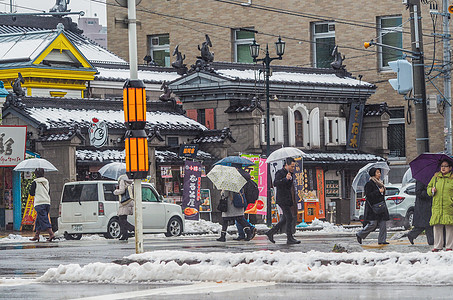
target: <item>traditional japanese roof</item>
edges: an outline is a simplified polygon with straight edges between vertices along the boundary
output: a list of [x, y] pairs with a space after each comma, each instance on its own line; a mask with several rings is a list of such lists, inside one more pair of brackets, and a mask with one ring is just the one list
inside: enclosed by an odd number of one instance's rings
[[384, 158], [373, 154], [363, 153], [356, 153], [334, 152], [309, 152], [304, 150], [305, 154], [303, 157], [304, 164], [311, 165], [327, 164], [331, 165], [338, 164], [345, 164], [352, 165], [350, 164], [360, 165], [364, 165], [370, 162], [386, 161]]
[[385, 113], [388, 113], [390, 116], [389, 108], [387, 104], [388, 103], [382, 103], [378, 104], [369, 104], [365, 105], [364, 110], [364, 116], [380, 116]]
[[[76, 152], [76, 157], [78, 161], [112, 162], [116, 161], [120, 162], [125, 160], [125, 151], [113, 149], [109, 150], [99, 150], [77, 149]], [[171, 163], [182, 163], [183, 159], [179, 157], [177, 153], [167, 150], [161, 151], [156, 149], [155, 153], [156, 163], [160, 164]], [[210, 154], [204, 151], [198, 150], [196, 158], [197, 160], [208, 161], [218, 160]]]
[[[138, 66], [138, 78], [144, 81], [144, 83], [161, 83], [164, 81], [170, 82], [180, 77], [174, 69], [168, 68], [160, 67]], [[130, 78], [130, 71], [128, 65], [104, 65], [96, 64], [98, 72], [95, 77], [95, 80], [106, 81], [115, 81], [124, 82]]]
[[203, 134], [199, 137], [193, 140], [193, 143], [199, 144], [208, 143], [222, 143], [226, 141], [227, 140], [229, 140], [234, 143], [237, 141], [232, 137], [232, 131], [228, 128], [224, 128], [221, 130], [211, 130], [203, 132]]
[[[353, 101], [359, 101], [363, 103], [375, 92], [377, 86], [354, 78], [344, 70], [322, 69], [282, 66], [273, 66], [273, 71], [270, 80], [270, 95], [278, 95], [279, 101], [294, 102], [304, 101], [321, 102], [349, 103]], [[184, 102], [231, 100], [238, 99], [251, 99], [254, 95], [264, 100], [265, 88], [265, 81], [257, 65], [240, 63], [215, 62], [210, 65], [211, 71], [202, 70], [198, 72], [192, 72], [171, 82], [169, 86], [176, 95]]]
[[[3, 113], [4, 117], [11, 113], [28, 120], [32, 124], [43, 129], [43, 131], [50, 131], [46, 139], [55, 140], [61, 140], [70, 139], [73, 129], [87, 130], [93, 118], [106, 122], [109, 129], [125, 130], [124, 121], [123, 103], [122, 100], [81, 99], [73, 99], [67, 98], [55, 100], [51, 98], [24, 97], [21, 105], [17, 107], [8, 103], [7, 107]], [[196, 135], [208, 129], [204, 126], [180, 113], [175, 112], [168, 108], [171, 104], [159, 101], [154, 103], [148, 103], [147, 122], [145, 129], [150, 129], [168, 132], [172, 131], [179, 134], [182, 132], [189, 132]]]
[[246, 100], [232, 101], [231, 105], [225, 110], [225, 113], [234, 113], [251, 112], [257, 109], [261, 110], [263, 112], [265, 111], [261, 105], [261, 101], [260, 101], [254, 97], [254, 99]]
[[[65, 30], [64, 33], [69, 39], [91, 63], [122, 64], [127, 64], [127, 62], [118, 56], [80, 34]], [[43, 47], [45, 46], [45, 41], [57, 32], [56, 28], [51, 30], [41, 28], [4, 25], [0, 25], [0, 48], [4, 48], [5, 43], [15, 37], [24, 40], [20, 43], [30, 43], [31, 40], [36, 46]], [[29, 51], [30, 49], [22, 48], [24, 49], [16, 48], [20, 51], [16, 54], [24, 57], [24, 51]], [[10, 38], [6, 39], [9, 35]]]

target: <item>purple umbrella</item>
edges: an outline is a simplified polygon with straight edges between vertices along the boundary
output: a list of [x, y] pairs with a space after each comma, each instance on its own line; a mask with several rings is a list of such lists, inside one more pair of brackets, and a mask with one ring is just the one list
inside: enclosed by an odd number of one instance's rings
[[447, 159], [453, 164], [453, 158], [445, 154], [439, 153], [424, 153], [419, 155], [419, 156], [409, 163], [412, 173], [412, 177], [422, 182], [426, 185], [428, 185], [431, 179], [436, 172], [440, 171], [440, 164], [442, 160]]

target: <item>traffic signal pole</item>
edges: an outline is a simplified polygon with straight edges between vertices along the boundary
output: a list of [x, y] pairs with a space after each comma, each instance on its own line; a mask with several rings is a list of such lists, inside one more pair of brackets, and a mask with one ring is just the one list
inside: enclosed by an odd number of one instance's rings
[[416, 129], [416, 138], [417, 154], [421, 154], [429, 151], [428, 122], [427, 118], [426, 91], [425, 79], [424, 58], [423, 47], [422, 32], [421, 11], [420, 0], [409, 0], [407, 1], [410, 11], [410, 17], [412, 52], [417, 54], [412, 58], [413, 68], [413, 84], [414, 82], [413, 94], [415, 111]]

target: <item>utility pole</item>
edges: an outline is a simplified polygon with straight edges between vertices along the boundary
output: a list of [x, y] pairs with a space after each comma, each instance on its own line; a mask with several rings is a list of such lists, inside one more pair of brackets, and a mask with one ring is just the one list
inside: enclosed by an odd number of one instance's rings
[[450, 39], [450, 35], [449, 24], [450, 16], [449, 9], [448, 0], [443, 0], [442, 6], [443, 28], [443, 65], [444, 87], [444, 100], [446, 103], [444, 111], [444, 129], [445, 145], [444, 150], [447, 155], [452, 155], [452, 139], [451, 116], [451, 67], [450, 63], [451, 61], [450, 54], [451, 56]]
[[412, 52], [417, 53], [412, 60], [413, 65], [414, 99], [416, 126], [416, 138], [417, 154], [421, 154], [429, 151], [428, 123], [427, 120], [426, 91], [423, 47], [422, 34], [421, 9], [420, 0], [406, 0], [410, 10], [410, 19]]

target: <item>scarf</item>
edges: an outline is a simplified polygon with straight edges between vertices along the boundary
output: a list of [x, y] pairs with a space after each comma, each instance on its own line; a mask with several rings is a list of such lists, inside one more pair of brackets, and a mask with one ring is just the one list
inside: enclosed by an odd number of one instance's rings
[[369, 179], [372, 181], [377, 185], [379, 189], [383, 187], [385, 191], [385, 188], [384, 183], [380, 180], [373, 176]]

